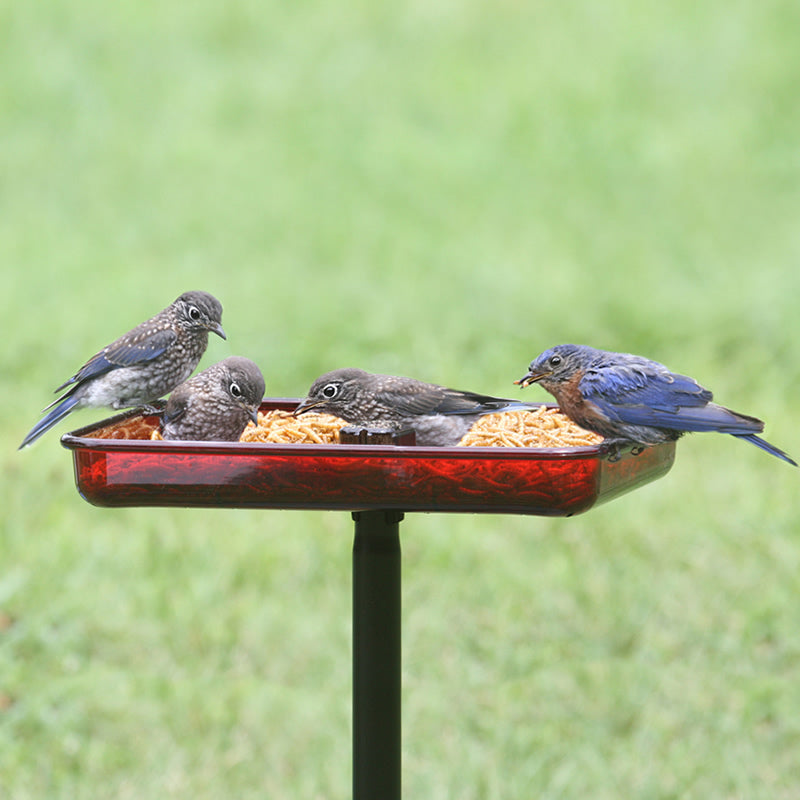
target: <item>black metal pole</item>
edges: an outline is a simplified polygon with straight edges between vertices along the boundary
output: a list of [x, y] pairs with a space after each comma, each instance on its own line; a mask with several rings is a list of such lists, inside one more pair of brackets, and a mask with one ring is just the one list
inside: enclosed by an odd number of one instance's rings
[[354, 511], [355, 532], [353, 553], [353, 800], [400, 800], [401, 794], [401, 563], [399, 523], [403, 518], [401, 511]]

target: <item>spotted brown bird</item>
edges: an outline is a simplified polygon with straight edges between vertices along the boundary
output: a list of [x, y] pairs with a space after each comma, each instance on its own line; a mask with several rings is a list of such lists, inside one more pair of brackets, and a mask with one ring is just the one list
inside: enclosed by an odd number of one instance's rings
[[221, 441], [238, 441], [250, 420], [258, 424], [257, 412], [265, 391], [265, 382], [259, 367], [249, 359], [233, 356], [215, 364], [178, 386], [169, 397], [161, 419], [161, 436], [166, 440]]
[[366, 427], [393, 430], [413, 429], [416, 435], [416, 444], [423, 446], [455, 446], [478, 418], [486, 414], [534, 407], [530, 404], [454, 389], [405, 377], [369, 373], [361, 369], [345, 368], [326, 373], [315, 380], [306, 397], [292, 413], [299, 415], [312, 409], [333, 414], [350, 423]]
[[74, 375], [57, 388], [56, 393], [68, 387], [65, 393], [46, 408], [52, 410], [35, 425], [23, 440], [20, 449], [30, 444], [74, 410], [83, 407], [109, 407], [117, 409], [149, 404], [167, 394], [190, 376], [207, 348], [209, 331], [226, 339], [221, 323], [222, 305], [213, 295], [202, 291], [190, 291], [181, 295], [165, 309], [111, 343], [95, 355]]

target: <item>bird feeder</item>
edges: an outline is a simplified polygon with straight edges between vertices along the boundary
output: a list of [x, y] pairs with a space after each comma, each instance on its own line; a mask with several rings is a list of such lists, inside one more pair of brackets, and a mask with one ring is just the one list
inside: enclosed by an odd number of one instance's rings
[[[62, 444], [72, 451], [78, 492], [91, 504], [110, 507], [136, 506], [338, 510], [351, 512], [354, 521], [353, 570], [353, 795], [355, 799], [399, 800], [401, 756], [400, 733], [400, 605], [401, 583], [399, 525], [407, 512], [515, 514], [571, 517], [665, 475], [674, 462], [675, 442], [645, 449], [636, 456], [629, 451], [612, 454], [603, 444], [571, 448], [419, 447], [401, 443], [353, 443], [333, 445], [152, 441], [148, 437], [159, 421], [133, 410], [62, 436]], [[295, 409], [297, 399], [269, 399], [262, 402], [261, 412]]]

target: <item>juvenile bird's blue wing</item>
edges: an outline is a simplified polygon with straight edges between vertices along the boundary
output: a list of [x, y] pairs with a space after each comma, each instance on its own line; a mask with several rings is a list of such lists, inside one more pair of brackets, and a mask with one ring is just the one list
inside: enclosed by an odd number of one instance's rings
[[55, 390], [57, 392], [74, 383], [78, 384], [121, 367], [127, 367], [151, 361], [159, 357], [175, 343], [177, 336], [173, 329], [166, 328], [147, 333], [138, 333], [136, 329], [117, 340], [92, 357], [78, 372]]

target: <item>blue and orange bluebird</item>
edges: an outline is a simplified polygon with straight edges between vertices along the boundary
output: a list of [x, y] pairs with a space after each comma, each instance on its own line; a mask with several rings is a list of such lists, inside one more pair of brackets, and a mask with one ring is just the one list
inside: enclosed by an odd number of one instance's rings
[[605, 351], [582, 345], [564, 344], [546, 350], [531, 362], [528, 373], [516, 383], [524, 387], [537, 382], [555, 397], [561, 410], [581, 427], [604, 436], [609, 444], [618, 450], [622, 446], [652, 446], [677, 439], [686, 432], [712, 431], [730, 434], [749, 442], [795, 466], [796, 462], [784, 452], [756, 435], [764, 430], [764, 423], [759, 419], [736, 412], [712, 402], [713, 394], [691, 378], [671, 371], [661, 363], [636, 355]]

